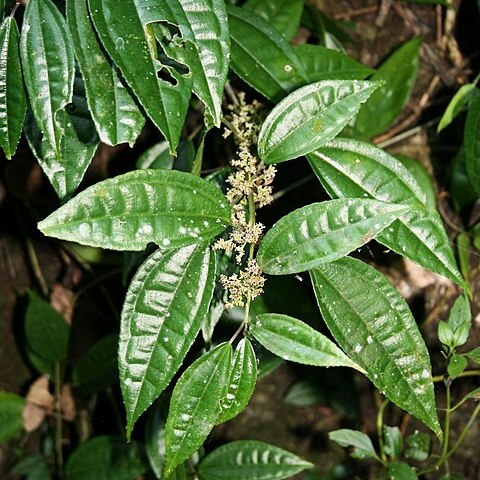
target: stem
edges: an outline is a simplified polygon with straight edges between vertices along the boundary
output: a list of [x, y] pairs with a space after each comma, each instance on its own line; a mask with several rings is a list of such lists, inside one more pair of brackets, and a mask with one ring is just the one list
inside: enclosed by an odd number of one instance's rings
[[12, 9], [11, 14], [10, 12], [10, 17], [13, 18], [18, 8], [21, 4], [21, 0], [16, 0], [16, 3]]
[[63, 457], [62, 434], [62, 427], [61, 404], [61, 367], [60, 362], [56, 361], [55, 364], [55, 453], [56, 471], [58, 479], [63, 479]]
[[378, 440], [379, 443], [380, 457], [383, 463], [387, 462], [386, 454], [384, 449], [383, 430], [383, 419], [385, 408], [389, 404], [389, 400], [385, 399], [381, 404], [378, 411], [377, 415], [377, 419], [376, 423]]
[[[480, 376], [480, 369], [475, 369], [473, 370], [468, 370], [463, 372], [459, 374], [456, 378], [462, 378], [476, 376]], [[445, 378], [444, 375], [438, 375], [433, 377], [432, 378], [433, 382], [436, 383], [442, 382]]]
[[464, 439], [466, 435], [472, 426], [476, 419], [476, 418], [480, 412], [480, 403], [478, 403], [468, 421], [457, 440], [450, 451], [446, 456], [445, 460], [448, 460], [456, 451], [460, 446]]

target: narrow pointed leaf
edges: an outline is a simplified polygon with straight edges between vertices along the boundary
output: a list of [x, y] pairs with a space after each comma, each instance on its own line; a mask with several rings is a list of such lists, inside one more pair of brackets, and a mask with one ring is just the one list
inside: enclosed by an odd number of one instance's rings
[[311, 152], [338, 135], [357, 113], [361, 104], [365, 102], [380, 84], [376, 82], [349, 80], [325, 80], [301, 88], [290, 94], [277, 105], [267, 117], [260, 131], [258, 139], [258, 150], [260, 158], [268, 164], [277, 163], [292, 159]]
[[164, 390], [180, 367], [185, 356], [196, 338], [208, 310], [214, 287], [215, 265], [212, 253], [208, 245], [196, 245], [170, 250], [165, 252], [158, 250], [149, 257], [139, 269], [130, 284], [122, 310], [118, 360], [121, 386], [127, 414], [127, 434], [129, 437], [134, 424], [138, 418]]
[[314, 467], [311, 463], [283, 449], [263, 442], [251, 440], [231, 442], [218, 448], [206, 456], [199, 465], [199, 475], [202, 480], [280, 480], [288, 478], [302, 471]]
[[445, 128], [451, 124], [454, 120], [473, 99], [478, 96], [480, 92], [476, 87], [476, 83], [471, 83], [461, 86], [450, 101], [437, 127], [437, 133], [439, 133]]
[[225, 398], [221, 403], [222, 410], [221, 414], [217, 420], [217, 424], [223, 423], [235, 417], [244, 410], [250, 399], [255, 387], [257, 378], [257, 359], [253, 348], [249, 340], [245, 338], [240, 341], [234, 353], [232, 361], [232, 367], [228, 383], [228, 389]]
[[132, 146], [141, 132], [145, 122], [143, 115], [120, 77], [118, 70], [112, 64], [98, 40], [87, 8], [87, 0], [67, 0], [67, 20], [71, 34], [76, 57], [85, 83], [85, 87], [89, 108], [101, 141], [109, 145], [115, 145], [126, 142]]
[[395, 404], [424, 422], [440, 439], [442, 434], [437, 417], [430, 362], [428, 351], [414, 319], [404, 299], [381, 273], [361, 261], [347, 257], [336, 262], [320, 266], [310, 272], [318, 303], [325, 322], [338, 343], [348, 356], [365, 370], [368, 377], [377, 388]]
[[239, 77], [270, 100], [277, 102], [296, 88], [309, 83], [302, 66], [292, 47], [284, 37], [264, 19], [242, 8], [228, 6], [231, 42], [231, 61], [230, 66]]
[[405, 107], [408, 101], [417, 76], [419, 61], [419, 53], [421, 40], [417, 38], [407, 42], [395, 51], [377, 70], [371, 78], [372, 81], [382, 80], [386, 83], [377, 90], [360, 110], [357, 116], [355, 127], [361, 134], [369, 138], [381, 133], [388, 129]]
[[218, 346], [207, 353], [194, 362], [183, 374], [176, 385], [171, 398], [169, 414], [165, 428], [166, 448], [165, 477], [172, 473], [175, 467], [191, 456], [203, 443], [216, 423], [221, 411], [221, 402], [226, 397], [231, 366], [232, 352], [231, 344], [226, 343]]
[[368, 199], [339, 199], [309, 205], [296, 210], [287, 215], [277, 222], [267, 233], [261, 242], [257, 258], [260, 266], [265, 273], [276, 275], [280, 275], [305, 271], [323, 263], [331, 262], [344, 256], [372, 240], [383, 230], [401, 215], [405, 213], [410, 207], [402, 205], [391, 204]]
[[303, 364], [325, 367], [346, 366], [364, 372], [362, 368], [350, 359], [329, 339], [322, 334], [300, 320], [284, 315], [271, 313], [258, 315], [251, 324], [250, 331], [254, 338], [270, 351], [286, 360]]
[[69, 32], [63, 17], [51, 0], [33, 0], [28, 2], [25, 12], [22, 29], [21, 40], [21, 56], [24, 79], [34, 116], [40, 130], [57, 155], [61, 152], [61, 140], [64, 134], [64, 125], [61, 117], [65, 108], [72, 100], [74, 76], [74, 55]]
[[0, 145], [9, 160], [14, 154], [19, 141], [26, 112], [26, 97], [24, 88], [20, 61], [19, 46], [19, 33], [16, 21], [13, 17], [8, 17], [2, 21], [0, 28]]
[[212, 238], [223, 231], [230, 222], [230, 209], [225, 198], [217, 188], [201, 178], [183, 172], [162, 170], [142, 170], [127, 173], [98, 183], [82, 192], [40, 223], [38, 227], [46, 235], [87, 245], [118, 250], [143, 250], [149, 242], [154, 242], [163, 247], [175, 248], [195, 243]]
[[[156, 41], [153, 29], [147, 28], [147, 24], [153, 20], [140, 17], [148, 9], [138, 7], [138, 0], [124, 0], [120, 9], [117, 0], [88, 0], [90, 13], [97, 32], [104, 47], [117, 66], [149, 116], [169, 142], [171, 153], [175, 152], [186, 115], [192, 87], [192, 72], [184, 73], [181, 68], [166, 67], [161, 63], [163, 53], [154, 46]], [[172, 51], [176, 52], [174, 60], [182, 64], [184, 42], [173, 40], [167, 58], [173, 55]], [[167, 79], [160, 78], [159, 73], [162, 69], [166, 69]]]
[[474, 99], [469, 108], [465, 125], [464, 138], [465, 163], [469, 180], [477, 195], [480, 196], [480, 112], [480, 95]]
[[[342, 197], [373, 198], [377, 200], [409, 205], [427, 205], [426, 195], [416, 179], [398, 160], [375, 146], [350, 139], [336, 139], [307, 156], [311, 166], [330, 196], [334, 198]], [[442, 222], [437, 212], [428, 208], [414, 208], [403, 215], [388, 228], [383, 231], [377, 240], [392, 250], [406, 257], [425, 268], [445, 276], [461, 286], [466, 285], [456, 264], [453, 252]]]

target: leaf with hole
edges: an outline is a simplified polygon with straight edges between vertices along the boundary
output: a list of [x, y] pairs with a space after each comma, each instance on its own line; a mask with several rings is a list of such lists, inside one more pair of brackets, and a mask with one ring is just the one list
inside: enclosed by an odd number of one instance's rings
[[340, 133], [343, 129], [357, 113], [360, 107], [381, 84], [377, 82], [350, 80], [324, 80], [300, 88], [283, 99], [268, 115], [261, 128], [258, 138], [258, 149], [259, 157], [267, 164], [277, 163], [292, 159], [309, 153], [331, 140]]
[[313, 464], [283, 449], [263, 442], [251, 440], [229, 442], [216, 449], [207, 455], [201, 462], [199, 468], [199, 474], [202, 480], [280, 480], [288, 478], [307, 469], [313, 468]]
[[143, 263], [132, 280], [128, 290], [122, 311], [118, 357], [120, 381], [127, 414], [127, 436], [129, 437], [136, 420], [145, 411], [167, 386], [180, 367], [184, 358], [200, 330], [211, 300], [214, 286], [215, 268], [214, 258], [209, 245], [201, 244], [165, 251], [157, 250]]
[[126, 142], [131, 146], [135, 143], [145, 123], [144, 117], [120, 76], [118, 69], [113, 65], [99, 42], [88, 12], [87, 0], [67, 0], [67, 20], [69, 29], [71, 33], [75, 53], [85, 84], [86, 95], [90, 111], [101, 141], [109, 145], [115, 145]]
[[26, 96], [24, 88], [20, 61], [19, 44], [20, 37], [16, 21], [11, 17], [7, 17], [3, 21], [0, 27], [0, 144], [8, 160], [14, 155], [21, 135], [22, 127], [26, 111]]
[[469, 108], [465, 124], [464, 135], [464, 147], [466, 171], [471, 184], [477, 195], [477, 197], [480, 196], [480, 121], [480, 94], [473, 99], [473, 100]]
[[349, 357], [366, 371], [366, 375], [379, 390], [383, 394], [394, 403], [422, 421], [441, 439], [442, 434], [437, 417], [429, 354], [412, 314], [406, 302], [383, 274], [361, 261], [347, 257], [332, 263], [319, 266], [310, 272], [317, 300], [324, 319], [334, 338]]
[[230, 343], [224, 343], [211, 350], [191, 364], [180, 378], [175, 387], [171, 399], [169, 413], [165, 428], [166, 456], [164, 476], [168, 477], [173, 471], [175, 467], [191, 456], [203, 443], [216, 423], [221, 413], [221, 405], [227, 394], [232, 358], [232, 348]]
[[378, 234], [409, 209], [409, 206], [393, 204], [367, 199], [338, 199], [319, 203], [311, 204], [296, 210], [280, 219], [267, 233], [261, 242], [257, 257], [258, 263], [263, 271], [269, 274], [279, 275], [306, 271], [318, 265], [336, 260], [344, 256], [375, 238]]
[[205, 180], [184, 172], [164, 170], [142, 170], [127, 173], [98, 183], [86, 189], [38, 224], [39, 229], [46, 235], [91, 246], [120, 250], [143, 250], [149, 242], [154, 242], [164, 248], [176, 248], [210, 239], [222, 232], [230, 222], [230, 206], [220, 190]]
[[363, 459], [368, 458], [378, 459], [372, 443], [369, 437], [364, 433], [359, 431], [348, 429], [342, 429], [333, 431], [328, 434], [329, 438], [343, 447], [352, 447], [350, 454], [353, 458]]
[[303, 322], [286, 315], [269, 313], [256, 316], [251, 323], [250, 332], [255, 339], [271, 352], [285, 360], [303, 364], [324, 367], [347, 366], [362, 372], [365, 371], [352, 361], [329, 339]]

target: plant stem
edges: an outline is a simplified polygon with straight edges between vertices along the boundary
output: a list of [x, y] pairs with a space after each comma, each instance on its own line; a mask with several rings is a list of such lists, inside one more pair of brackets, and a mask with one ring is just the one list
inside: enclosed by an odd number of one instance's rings
[[378, 440], [380, 453], [380, 457], [383, 462], [387, 462], [387, 459], [384, 448], [383, 431], [383, 419], [385, 408], [389, 404], [389, 400], [385, 399], [381, 404], [378, 411], [377, 415], [377, 419], [376, 423]]
[[468, 421], [457, 440], [450, 451], [446, 456], [446, 460], [450, 458], [456, 451], [460, 446], [464, 439], [466, 435], [475, 421], [477, 416], [480, 412], [480, 403], [478, 403]]
[[[456, 378], [462, 378], [476, 376], [480, 376], [480, 369], [476, 369], [474, 370], [468, 370], [463, 372], [459, 374]], [[442, 382], [445, 378], [444, 375], [438, 375], [433, 377], [432, 378], [433, 382], [436, 383]]]
[[63, 479], [63, 456], [62, 433], [61, 397], [61, 367], [60, 362], [56, 361], [55, 364], [55, 453], [56, 471], [58, 479]]
[[13, 18], [18, 8], [21, 4], [21, 0], [16, 0], [16, 3], [12, 9], [11, 14], [10, 12], [10, 17]]

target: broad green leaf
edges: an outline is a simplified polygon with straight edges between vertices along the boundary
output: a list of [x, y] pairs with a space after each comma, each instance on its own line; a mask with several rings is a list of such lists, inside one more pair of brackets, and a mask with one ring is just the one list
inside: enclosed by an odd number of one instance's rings
[[28, 291], [28, 305], [25, 318], [25, 334], [28, 345], [35, 353], [43, 359], [51, 361], [61, 361], [67, 359], [69, 346], [70, 328], [63, 317], [47, 302], [32, 291]]
[[25, 404], [25, 400], [21, 397], [12, 393], [0, 391], [0, 444], [7, 442], [23, 431], [23, 419], [22, 415]]
[[447, 368], [448, 376], [454, 379], [464, 371], [467, 366], [468, 362], [467, 358], [461, 355], [455, 353], [450, 357]]
[[[336, 139], [308, 156], [311, 166], [330, 196], [334, 198], [342, 197], [373, 198], [377, 200], [415, 206], [427, 204], [427, 197], [414, 176], [396, 159], [377, 147], [358, 141], [346, 139]], [[465, 287], [465, 282], [458, 270], [450, 243], [438, 212], [424, 208], [414, 208], [403, 215], [380, 234], [377, 240], [392, 250], [406, 257], [425, 268], [440, 274]]]
[[56, 155], [61, 156], [61, 141], [64, 134], [64, 126], [63, 117], [66, 106], [72, 101], [74, 77], [74, 55], [70, 36], [65, 20], [51, 0], [33, 0], [28, 2], [25, 12], [22, 29], [20, 47], [24, 79], [34, 116], [40, 130]]
[[480, 196], [480, 133], [480, 94], [471, 102], [468, 112], [465, 125], [464, 136], [464, 147], [466, 170], [471, 184], [477, 195], [477, 197]]
[[361, 261], [347, 257], [333, 263], [322, 265], [310, 272], [318, 303], [324, 319], [334, 338], [349, 357], [366, 371], [366, 375], [381, 392], [394, 403], [422, 421], [441, 439], [442, 434], [437, 417], [429, 354], [408, 305], [383, 274]]
[[251, 322], [250, 331], [254, 338], [270, 351], [276, 355], [286, 360], [303, 364], [324, 367], [347, 366], [365, 372], [358, 365], [353, 362], [330, 340], [322, 334], [301, 321], [286, 315], [274, 314], [263, 314], [258, 316]]
[[208, 245], [201, 244], [166, 251], [158, 250], [151, 255], [138, 270], [128, 289], [121, 316], [121, 324], [118, 356], [120, 380], [127, 416], [127, 436], [130, 436], [134, 424], [138, 418], [164, 390], [180, 367], [186, 354], [197, 336], [207, 312], [213, 292], [215, 269], [213, 254]]
[[299, 27], [304, 4], [304, 0], [277, 0], [273, 2], [270, 0], [247, 0], [243, 7], [264, 19], [288, 40], [292, 40], [295, 36]]
[[146, 465], [143, 452], [140, 444], [134, 442], [126, 443], [124, 439], [120, 437], [108, 436], [104, 435], [95, 437], [80, 445], [70, 456], [66, 465], [66, 480], [135, 480], [146, 473]]
[[224, 230], [230, 221], [230, 208], [226, 199], [217, 188], [201, 178], [183, 172], [162, 170], [144, 170], [130, 172], [98, 183], [83, 191], [40, 223], [38, 227], [46, 235], [91, 246], [120, 250], [143, 250], [149, 242], [154, 242], [164, 248], [175, 248], [213, 238]]
[[120, 77], [118, 70], [112, 64], [99, 43], [88, 13], [87, 0], [67, 0], [67, 21], [71, 34], [76, 57], [85, 83], [86, 94], [90, 111], [101, 141], [109, 145], [115, 145], [126, 142], [133, 146], [145, 123], [143, 115]]
[[378, 458], [372, 443], [368, 435], [359, 431], [347, 429], [340, 429], [329, 433], [329, 438], [343, 447], [354, 447], [350, 455], [355, 458], [365, 459], [366, 458]]
[[480, 364], [480, 347], [478, 347], [473, 350], [465, 354], [468, 358], [475, 362], [475, 363]]
[[180, 378], [176, 385], [171, 398], [169, 414], [165, 428], [166, 450], [166, 458], [164, 475], [168, 477], [173, 471], [175, 467], [191, 456], [203, 443], [216, 423], [221, 413], [221, 404], [227, 393], [232, 359], [232, 348], [230, 343], [224, 343], [211, 350], [190, 365]]
[[402, 434], [399, 427], [391, 427], [386, 425], [383, 427], [384, 447], [385, 453], [392, 459], [394, 460], [399, 457], [403, 450], [403, 439]]
[[319, 203], [311, 204], [296, 210], [283, 217], [267, 232], [260, 245], [257, 258], [261, 269], [268, 274], [279, 275], [306, 271], [318, 265], [339, 259], [373, 239], [396, 219], [407, 211], [410, 207], [403, 205], [392, 204], [368, 199], [339, 199]]
[[279, 480], [288, 478], [302, 471], [314, 467], [311, 463], [283, 449], [263, 442], [251, 440], [245, 440], [231, 442], [218, 448], [206, 456], [200, 464], [198, 472], [202, 480]]
[[115, 384], [118, 380], [117, 354], [118, 336], [114, 333], [103, 338], [93, 345], [79, 360], [73, 367], [73, 385], [87, 392], [97, 392], [102, 391]]
[[324, 80], [301, 88], [290, 94], [277, 105], [267, 117], [261, 128], [258, 139], [258, 152], [261, 159], [268, 164], [283, 162], [309, 153], [331, 140], [342, 131], [349, 122], [357, 113], [360, 107], [381, 84], [377, 82], [350, 80]]
[[311, 407], [320, 404], [325, 403], [327, 399], [326, 388], [316, 379], [312, 380], [300, 380], [296, 382], [290, 387], [288, 389], [283, 399], [283, 402], [289, 405], [300, 407]]
[[414, 469], [409, 465], [405, 463], [396, 461], [388, 464], [387, 471], [390, 480], [417, 480], [418, 478], [416, 473]]
[[437, 133], [441, 132], [445, 128], [450, 125], [453, 121], [462, 111], [479, 93], [474, 82], [469, 84], [463, 85], [455, 94], [449, 103], [437, 127]]
[[440, 321], [438, 325], [438, 336], [439, 340], [442, 344], [446, 346], [451, 347], [454, 345], [453, 332], [453, 331], [449, 324], [443, 321]]
[[391, 55], [377, 70], [371, 78], [372, 81], [384, 80], [385, 84], [376, 90], [365, 105], [361, 108], [357, 116], [355, 127], [361, 134], [369, 138], [381, 133], [388, 129], [405, 107], [409, 99], [417, 75], [419, 60], [419, 52], [421, 40], [417, 38], [406, 42]]
[[461, 294], [456, 300], [450, 312], [448, 324], [452, 331], [453, 336], [452, 339], [453, 342], [451, 346], [456, 347], [463, 345], [467, 341], [472, 322], [472, 316], [470, 307], [470, 303], [466, 294]]
[[240, 341], [235, 350], [232, 361], [232, 366], [228, 383], [228, 387], [226, 395], [221, 405], [222, 411], [216, 422], [218, 424], [223, 423], [235, 417], [244, 410], [248, 403], [255, 388], [257, 377], [257, 361], [254, 350], [249, 340], [245, 338]]
[[11, 469], [10, 473], [16, 475], [23, 475], [26, 480], [51, 480], [52, 478], [51, 466], [47, 462], [47, 457], [41, 454], [30, 454], [23, 458]]
[[405, 457], [408, 459], [412, 459], [416, 461], [422, 461], [426, 460], [429, 456], [431, 451], [431, 440], [430, 435], [419, 431], [415, 431], [412, 435], [409, 435], [406, 439], [406, 444]]
[[346, 54], [321, 46], [309, 44], [294, 45], [294, 50], [302, 64], [309, 83], [332, 79], [341, 80], [361, 80], [374, 73], [374, 70], [367, 66], [362, 64]]
[[26, 112], [26, 97], [24, 88], [20, 61], [19, 44], [19, 33], [16, 21], [11, 17], [7, 17], [3, 21], [0, 27], [0, 145], [4, 151], [7, 158], [9, 159], [14, 155], [19, 141]]
[[142, 154], [138, 159], [136, 163], [136, 169], [145, 169], [149, 168], [156, 169], [171, 169], [173, 166], [175, 158], [169, 151], [169, 146], [167, 141], [162, 141], [145, 150]]
[[462, 145], [453, 159], [453, 164], [451, 168], [449, 191], [451, 198], [456, 210], [459, 211], [464, 207], [472, 203], [477, 199], [477, 195], [468, 177], [466, 166], [464, 150], [464, 146]]
[[58, 152], [54, 149], [46, 137], [42, 133], [30, 111], [28, 111], [25, 126], [25, 133], [30, 146], [40, 165], [49, 179], [59, 198], [63, 200], [74, 192], [80, 183], [96, 151], [99, 141], [98, 136], [87, 106], [83, 81], [77, 70], [75, 78], [72, 102], [62, 111], [57, 112], [57, 123], [62, 126], [64, 134], [60, 140]]
[[157, 407], [152, 410], [149, 416], [146, 427], [146, 439], [145, 443], [147, 456], [151, 467], [157, 479], [161, 480], [165, 461], [165, 423], [164, 418], [165, 418], [161, 409]]
[[[158, 13], [152, 6], [150, 12], [136, 0], [124, 0], [120, 9], [117, 0], [88, 0], [90, 13], [96, 30], [103, 45], [144, 108], [147, 114], [167, 139], [172, 153], [176, 150], [186, 114], [191, 93], [193, 72], [185, 72], [184, 48], [191, 48], [184, 39], [167, 34], [172, 38], [161, 38], [157, 49], [154, 28], [147, 28], [154, 21], [159, 28], [165, 26], [168, 32], [166, 19], [154, 15]], [[168, 8], [166, 2], [161, 2]], [[146, 15], [151, 12], [151, 16]]]
[[242, 8], [228, 6], [231, 42], [231, 59], [230, 66], [239, 77], [270, 100], [276, 103], [296, 88], [309, 83], [302, 66], [292, 47], [284, 37], [264, 19]]

